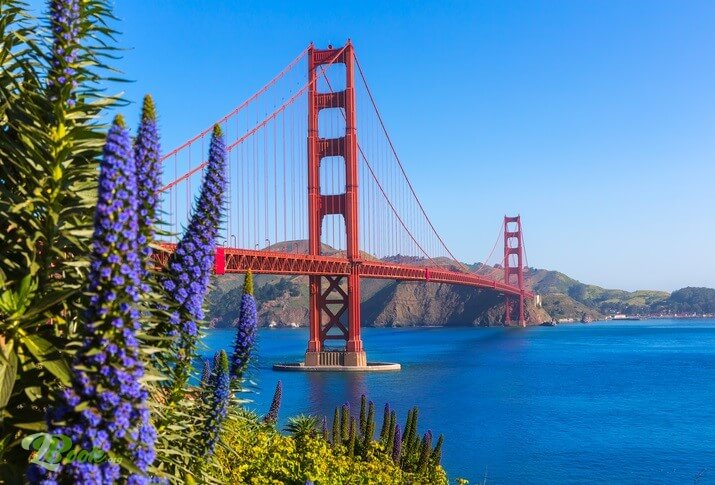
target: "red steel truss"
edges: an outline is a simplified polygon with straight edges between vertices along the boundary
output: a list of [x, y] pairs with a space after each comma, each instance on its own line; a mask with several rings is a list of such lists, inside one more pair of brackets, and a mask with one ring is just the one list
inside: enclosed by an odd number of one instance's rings
[[[216, 265], [214, 269], [216, 274], [245, 273], [250, 269], [254, 274], [333, 276], [348, 277], [351, 273], [351, 267], [355, 267], [359, 277], [369, 278], [454, 284], [493, 290], [512, 297], [534, 298], [533, 292], [492, 279], [471, 273], [446, 270], [439, 268], [387, 263], [376, 261], [363, 261], [353, 264], [347, 259], [325, 256], [316, 256], [307, 254], [278, 252], [225, 247], [219, 247], [216, 251]], [[161, 244], [155, 254], [155, 260], [164, 265], [175, 248], [175, 244]]]

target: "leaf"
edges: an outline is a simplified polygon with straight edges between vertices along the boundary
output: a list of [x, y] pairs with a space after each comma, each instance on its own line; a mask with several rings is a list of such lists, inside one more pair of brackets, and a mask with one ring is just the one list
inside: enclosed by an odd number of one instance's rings
[[42, 396], [42, 392], [40, 387], [38, 386], [29, 386], [24, 388], [25, 393], [31, 401], [35, 401], [41, 397]]
[[77, 291], [72, 289], [70, 290], [62, 291], [58, 292], [50, 298], [45, 298], [34, 306], [31, 310], [25, 313], [26, 318], [43, 312], [47, 309], [62, 301], [67, 299], [71, 295]]
[[36, 357], [38, 361], [41, 361], [48, 355], [58, 350], [47, 340], [35, 334], [31, 335], [24, 335], [21, 340], [32, 354], [32, 355]]
[[32, 281], [31, 275], [27, 274], [21, 281], [19, 286], [18, 293], [18, 297], [21, 302], [25, 302], [24, 301], [28, 296], [32, 290], [35, 285], [31, 285]]
[[14, 426], [21, 429], [33, 431], [43, 431], [47, 428], [45, 420], [40, 421], [31, 422], [23, 423], [15, 423]]
[[37, 335], [27, 335], [21, 339], [31, 354], [35, 357], [39, 364], [60, 380], [64, 386], [70, 385], [70, 379], [71, 373], [69, 368], [65, 361], [61, 358], [51, 359], [47, 358], [54, 353], [59, 354], [58, 350], [47, 340]]
[[53, 375], [60, 380], [61, 383], [65, 386], [69, 386], [71, 383], [71, 372], [69, 367], [65, 361], [61, 359], [50, 360], [42, 362], [42, 365]]
[[7, 345], [8, 353], [6, 357], [0, 363], [0, 409], [4, 409], [8, 403], [14, 387], [17, 373], [17, 358], [11, 343]]
[[131, 459], [128, 459], [120, 454], [115, 453], [110, 450], [108, 453], [109, 457], [117, 463], [123, 468], [127, 471], [132, 474], [142, 474], [141, 470], [133, 463]]

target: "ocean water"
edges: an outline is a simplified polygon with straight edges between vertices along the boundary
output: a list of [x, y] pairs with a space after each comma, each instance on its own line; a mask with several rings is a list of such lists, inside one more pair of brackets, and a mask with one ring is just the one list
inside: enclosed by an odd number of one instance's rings
[[[247, 396], [254, 401], [247, 405], [262, 413], [267, 411], [275, 384], [280, 378], [284, 388], [281, 423], [289, 416], [304, 412], [332, 417], [332, 408], [348, 401], [357, 410], [363, 392], [376, 403], [379, 429], [384, 402], [397, 409], [402, 424], [411, 405], [418, 405], [420, 430], [446, 435], [442, 462], [451, 478], [464, 477], [475, 483], [498, 484], [554, 483], [715, 484], [715, 320], [656, 320], [636, 322], [578, 324], [523, 329], [501, 328], [452, 328], [364, 329], [364, 340], [369, 360], [400, 362], [403, 370], [389, 373], [301, 373], [272, 371], [272, 363], [301, 360], [307, 341], [306, 329], [260, 330], [257, 365], [251, 373], [259, 388]], [[233, 331], [213, 330], [204, 340], [210, 350], [230, 349]]]

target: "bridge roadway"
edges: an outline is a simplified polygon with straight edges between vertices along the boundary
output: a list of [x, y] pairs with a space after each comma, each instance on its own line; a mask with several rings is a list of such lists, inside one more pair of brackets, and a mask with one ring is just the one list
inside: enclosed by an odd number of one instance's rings
[[[518, 296], [522, 295], [526, 298], [533, 298], [533, 293], [493, 279], [471, 273], [450, 270], [439, 267], [424, 267], [412, 265], [388, 263], [377, 260], [366, 260], [351, 262], [347, 259], [328, 256], [225, 247], [217, 247], [214, 270], [214, 274], [245, 273], [250, 269], [255, 274], [348, 276], [354, 266], [360, 277], [409, 281], [419, 281], [460, 285], [491, 290], [507, 295]], [[159, 252], [155, 253], [155, 258], [164, 265], [175, 248], [175, 244], [161, 243]]]

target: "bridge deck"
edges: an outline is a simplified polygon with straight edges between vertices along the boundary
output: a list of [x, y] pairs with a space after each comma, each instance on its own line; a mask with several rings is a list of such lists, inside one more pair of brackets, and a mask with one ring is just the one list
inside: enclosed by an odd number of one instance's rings
[[[255, 274], [296, 275], [349, 275], [352, 267], [348, 259], [326, 256], [316, 256], [300, 253], [291, 253], [224, 247], [218, 247], [216, 253], [215, 274], [236, 273], [244, 273], [250, 269]], [[355, 264], [361, 277], [413, 281], [420, 281], [460, 285], [493, 290], [504, 294], [518, 296], [523, 292], [517, 287], [489, 278], [471, 273], [450, 270], [439, 267], [423, 267], [412, 265], [387, 263], [376, 260], [364, 260]], [[160, 262], [165, 263], [170, 253], [175, 249], [175, 245], [163, 243], [159, 246], [163, 250], [156, 255]], [[524, 289], [523, 293], [525, 297], [532, 298], [534, 294]]]

